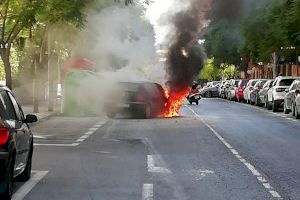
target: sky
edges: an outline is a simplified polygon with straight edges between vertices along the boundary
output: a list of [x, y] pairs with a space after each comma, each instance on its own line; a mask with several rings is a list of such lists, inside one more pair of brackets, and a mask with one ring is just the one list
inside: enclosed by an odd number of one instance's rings
[[146, 15], [150, 21], [154, 26], [154, 27], [156, 34], [156, 43], [159, 44], [163, 42], [170, 29], [170, 28], [167, 24], [163, 24], [159, 21], [161, 21], [160, 17], [164, 14], [168, 13], [168, 12], [172, 7], [174, 5], [174, 1], [176, 0], [153, 0], [153, 3], [149, 6], [147, 8]]

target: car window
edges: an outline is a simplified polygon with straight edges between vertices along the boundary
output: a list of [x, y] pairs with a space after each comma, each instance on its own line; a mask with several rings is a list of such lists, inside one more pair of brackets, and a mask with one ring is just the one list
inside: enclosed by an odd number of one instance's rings
[[19, 120], [23, 120], [24, 118], [23, 119], [21, 113], [20, 108], [16, 100], [11, 93], [8, 92], [9, 98], [10, 96], [11, 101], [13, 104], [18, 121]]
[[7, 115], [5, 115], [6, 118], [4, 119], [11, 120], [18, 120], [14, 107], [9, 96], [7, 95], [9, 94], [5, 91], [0, 91], [0, 99], [3, 105]]
[[293, 82], [295, 79], [284, 79], [279, 82], [279, 86], [290, 86]]
[[252, 81], [251, 84], [251, 86], [253, 86], [258, 82], [256, 81]]

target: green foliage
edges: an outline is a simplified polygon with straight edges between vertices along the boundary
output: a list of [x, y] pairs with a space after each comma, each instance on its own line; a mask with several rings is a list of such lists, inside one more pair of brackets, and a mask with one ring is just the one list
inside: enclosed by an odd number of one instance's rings
[[[237, 26], [233, 23], [226, 21], [213, 22], [209, 27], [208, 31], [205, 37], [206, 40], [205, 47], [208, 53], [209, 57], [215, 57], [215, 63], [233, 64], [239, 66], [241, 57], [251, 58], [255, 62], [270, 62], [271, 54], [275, 52], [281, 57], [285, 57], [287, 62], [294, 62], [297, 52], [299, 55], [300, 41], [300, 30], [299, 26], [300, 22], [300, 0], [271, 0], [266, 3], [257, 3], [258, 6], [254, 8], [246, 18], [240, 20]], [[290, 47], [296, 47], [296, 50], [282, 50]]]
[[241, 61], [239, 51], [242, 41], [236, 27], [228, 22], [224, 21], [221, 21], [217, 23], [214, 23], [210, 26], [206, 35], [205, 36], [205, 46], [207, 53], [209, 57], [214, 57], [216, 61], [214, 61], [216, 65], [220, 65], [223, 63], [229, 64], [240, 65]]
[[208, 59], [206, 64], [199, 74], [199, 78], [203, 80], [213, 81], [216, 80], [220, 80], [222, 76], [222, 70], [218, 67], [215, 66], [214, 62], [214, 58], [210, 58], [212, 59]]

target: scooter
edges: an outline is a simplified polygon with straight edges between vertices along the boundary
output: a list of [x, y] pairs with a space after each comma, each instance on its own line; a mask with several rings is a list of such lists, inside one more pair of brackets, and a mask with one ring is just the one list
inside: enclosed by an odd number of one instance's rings
[[197, 94], [190, 94], [187, 98], [187, 99], [191, 105], [194, 103], [196, 103], [197, 106], [199, 103], [199, 99], [200, 101], [201, 97], [200, 93], [195, 93]]

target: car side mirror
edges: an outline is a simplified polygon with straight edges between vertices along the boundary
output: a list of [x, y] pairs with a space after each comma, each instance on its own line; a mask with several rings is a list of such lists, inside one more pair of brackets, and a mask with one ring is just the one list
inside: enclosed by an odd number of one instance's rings
[[285, 92], [289, 92], [289, 89], [285, 89]]
[[26, 119], [23, 121], [26, 123], [33, 123], [38, 121], [37, 116], [32, 114], [28, 114], [27, 116], [26, 114]]
[[297, 95], [300, 94], [300, 90], [298, 89], [296, 90], [295, 91], [296, 96]]

